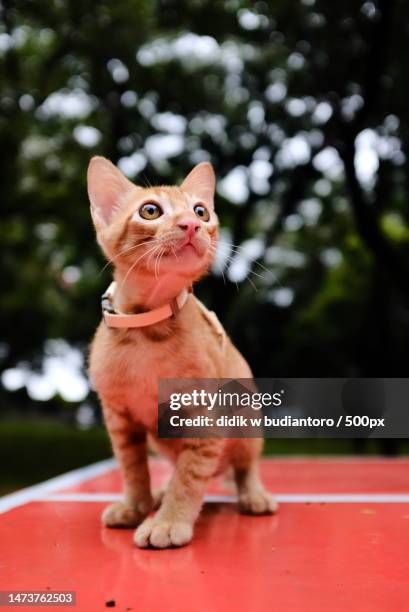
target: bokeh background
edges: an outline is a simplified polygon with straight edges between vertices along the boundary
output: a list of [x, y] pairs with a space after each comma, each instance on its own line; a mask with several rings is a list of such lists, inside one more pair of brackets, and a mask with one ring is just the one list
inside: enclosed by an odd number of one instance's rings
[[[0, 282], [0, 381], [0, 491], [5, 491], [109, 454], [109, 444], [101, 427], [98, 406], [86, 379], [86, 347], [99, 320], [99, 296], [111, 279], [96, 245], [87, 202], [85, 178], [88, 161], [93, 154], [107, 155], [134, 182], [171, 183], [180, 181], [196, 162], [211, 160], [218, 176], [217, 207], [222, 227], [220, 247], [212, 272], [195, 291], [215, 311], [251, 364], [256, 376], [407, 376], [408, 370], [409, 322], [409, 95], [408, 78], [409, 4], [403, 0], [366, 1], [282, 0], [249, 2], [241, 0], [82, 0], [2, 0], [0, 32], [0, 181], [1, 203], [0, 236], [3, 249]], [[268, 448], [277, 452], [408, 452], [407, 443], [369, 444], [328, 441], [278, 441]]]

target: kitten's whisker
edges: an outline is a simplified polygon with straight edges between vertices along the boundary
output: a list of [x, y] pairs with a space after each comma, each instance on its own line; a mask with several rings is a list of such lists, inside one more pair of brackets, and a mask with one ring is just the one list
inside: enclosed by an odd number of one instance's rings
[[258, 291], [258, 289], [254, 282], [251, 280], [250, 276], [247, 276], [247, 279], [253, 287], [255, 291]]
[[[252, 264], [256, 265], [269, 274], [275, 282], [277, 282], [282, 288], [282, 285], [277, 275], [270, 269], [266, 267], [258, 261], [254, 259], [255, 260], [251, 260]], [[243, 254], [238, 251], [240, 250], [244, 250], [243, 247], [229, 243], [228, 244], [228, 245], [235, 254], [238, 254], [240, 255]], [[252, 269], [250, 272], [256, 275], [257, 275]]]
[[158, 252], [155, 253], [154, 266], [154, 272], [155, 278], [158, 278], [156, 272], [156, 267], [158, 255]]
[[146, 264], [148, 269], [149, 267], [150, 265], [151, 267], [151, 262], [155, 257], [156, 253], [158, 249], [158, 248], [156, 245], [155, 247], [151, 253], [150, 254]]
[[157, 246], [156, 245], [151, 248], [151, 249], [147, 251], [140, 257], [134, 262], [128, 270], [118, 289], [118, 293], [120, 290], [124, 285], [129, 275], [136, 266], [139, 261], [144, 257], [155, 250], [156, 250]]
[[262, 275], [258, 273], [253, 270], [249, 270], [249, 273], [254, 275], [261, 279], [266, 280], [266, 279], [265, 275]]
[[99, 272], [99, 275], [102, 274], [109, 265], [114, 263], [115, 260], [120, 256], [124, 254], [133, 250], [142, 245], [138, 244], [140, 245], [134, 245], [128, 248], [114, 256], [112, 259], [109, 259]]
[[[108, 260], [108, 261], [99, 272], [99, 275], [103, 273], [103, 272], [109, 265], [114, 263], [115, 260], [119, 257], [136, 249], [142, 246], [146, 245], [146, 242], [143, 242], [136, 245], [133, 245], [116, 254], [113, 258]], [[157, 242], [157, 239], [155, 239], [148, 243], [151, 244]]]
[[[216, 245], [211, 244], [209, 247], [209, 250], [214, 256], [216, 252]], [[220, 266], [220, 270], [223, 280], [225, 287], [226, 285], [226, 279], [223, 268], [221, 267]]]
[[[248, 274], [252, 274], [264, 280], [266, 280], [266, 279], [265, 275], [260, 274], [251, 269], [248, 269], [247, 272]], [[227, 259], [230, 262], [234, 260], [234, 256], [228, 254]]]
[[167, 250], [163, 249], [160, 254], [158, 261], [158, 277], [160, 273], [160, 265], [164, 254], [165, 254], [166, 251]]
[[158, 280], [159, 278], [159, 266], [160, 258], [164, 251], [161, 249], [156, 257], [155, 262], [154, 268], [155, 276]]
[[144, 257], [153, 252], [157, 247], [155, 245], [154, 247], [146, 252], [134, 262], [128, 270], [119, 288], [120, 289], [125, 283], [129, 275], [136, 266], [139, 261], [143, 259], [143, 257]]
[[[246, 277], [246, 280], [250, 282], [255, 291], [259, 291], [257, 287], [251, 279], [249, 274], [253, 274], [263, 279], [264, 281], [264, 277], [259, 274], [258, 274], [251, 270], [247, 270], [248, 273]], [[233, 261], [234, 257], [232, 255], [228, 255], [227, 257], [227, 261], [229, 262]], [[237, 281], [233, 281], [231, 282], [235, 282], [237, 290], [238, 292], [239, 290], [239, 289]]]
[[[216, 243], [212, 243], [209, 248], [209, 250], [214, 256], [217, 250], [217, 245]], [[226, 278], [224, 272], [223, 267], [221, 267], [220, 270], [223, 280], [225, 287], [226, 285]], [[239, 291], [239, 289], [237, 283], [236, 284], [235, 282], [237, 291]]]

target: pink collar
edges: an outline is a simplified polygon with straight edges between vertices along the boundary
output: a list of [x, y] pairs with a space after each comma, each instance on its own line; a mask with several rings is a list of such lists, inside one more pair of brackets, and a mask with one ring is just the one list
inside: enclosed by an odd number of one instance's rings
[[104, 320], [107, 326], [113, 328], [136, 328], [149, 326], [176, 315], [184, 306], [189, 295], [190, 290], [184, 289], [169, 303], [150, 311], [137, 314], [126, 314], [116, 311], [113, 306], [113, 299], [116, 287], [116, 282], [112, 282], [106, 291], [102, 296], [101, 301], [102, 311]]

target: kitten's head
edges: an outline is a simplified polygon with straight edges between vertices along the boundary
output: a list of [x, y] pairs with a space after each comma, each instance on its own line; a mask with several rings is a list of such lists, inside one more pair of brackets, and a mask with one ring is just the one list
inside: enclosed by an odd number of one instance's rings
[[192, 281], [200, 277], [208, 268], [213, 258], [217, 240], [218, 220], [214, 210], [215, 175], [211, 163], [201, 163], [194, 168], [179, 187], [175, 186], [141, 187], [132, 183], [107, 159], [94, 156], [88, 166], [88, 190], [91, 206], [91, 213], [97, 233], [97, 239], [107, 257], [114, 263], [115, 267], [124, 271], [131, 270], [140, 273], [160, 275], [174, 272]]

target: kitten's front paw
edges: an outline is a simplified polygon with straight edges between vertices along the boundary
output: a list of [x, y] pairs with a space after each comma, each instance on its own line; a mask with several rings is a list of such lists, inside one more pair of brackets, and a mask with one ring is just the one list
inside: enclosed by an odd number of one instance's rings
[[134, 540], [138, 547], [143, 548], [152, 547], [162, 549], [172, 547], [178, 547], [183, 546], [189, 543], [193, 536], [193, 525], [189, 523], [176, 521], [166, 521], [154, 516], [148, 518], [139, 526], [134, 535]]
[[117, 528], [126, 528], [135, 527], [140, 524], [148, 512], [143, 513], [136, 509], [122, 502], [116, 502], [104, 509], [101, 519], [103, 523], [106, 527]]
[[242, 513], [255, 515], [268, 514], [272, 514], [276, 512], [278, 508], [278, 504], [274, 497], [270, 493], [263, 489], [243, 492], [239, 496], [239, 509]]

